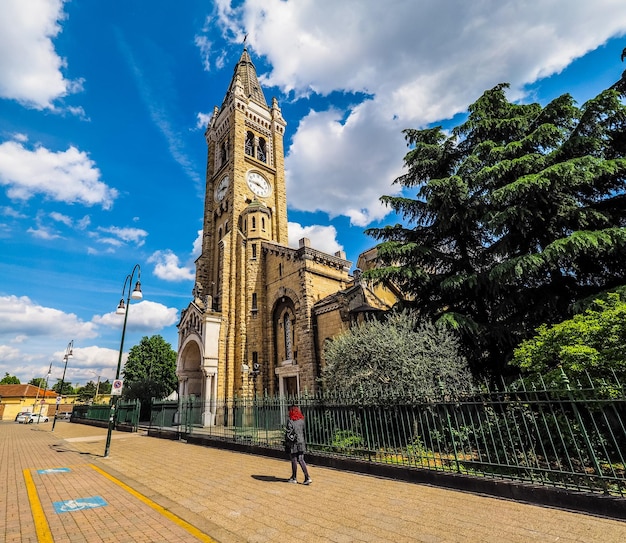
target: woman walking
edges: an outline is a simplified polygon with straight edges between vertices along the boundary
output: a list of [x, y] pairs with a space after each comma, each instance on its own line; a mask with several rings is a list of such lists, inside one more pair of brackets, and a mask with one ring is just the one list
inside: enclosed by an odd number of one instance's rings
[[288, 482], [290, 483], [297, 484], [297, 467], [299, 463], [305, 478], [303, 485], [310, 485], [312, 482], [304, 458], [306, 450], [305, 433], [305, 425], [304, 416], [299, 408], [292, 404], [289, 409], [289, 419], [286, 427], [285, 438], [286, 446], [289, 451], [290, 455], [292, 470], [292, 475]]

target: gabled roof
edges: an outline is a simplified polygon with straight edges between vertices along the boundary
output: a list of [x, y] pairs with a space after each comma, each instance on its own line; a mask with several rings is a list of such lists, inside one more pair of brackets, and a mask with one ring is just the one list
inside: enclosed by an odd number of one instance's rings
[[[23, 397], [31, 398], [44, 397], [44, 389], [31, 384], [5, 384], [0, 386], [0, 397], [7, 398], [25, 398]], [[45, 397], [56, 397], [57, 393], [50, 390], [46, 390]]]
[[265, 97], [257, 76], [255, 67], [245, 46], [241, 57], [234, 70], [234, 74], [225, 97], [222, 108], [236, 88], [237, 78], [241, 82], [245, 96], [253, 100], [264, 107], [268, 107]]

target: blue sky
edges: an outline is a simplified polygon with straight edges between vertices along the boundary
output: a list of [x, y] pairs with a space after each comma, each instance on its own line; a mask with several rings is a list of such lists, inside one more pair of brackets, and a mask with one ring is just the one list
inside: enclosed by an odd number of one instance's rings
[[544, 103], [568, 91], [581, 104], [614, 82], [626, 67], [619, 59], [626, 42], [626, 3], [607, 0], [531, 0], [524, 2], [445, 0], [350, 0], [146, 1], [4, 0], [0, 3], [0, 376], [7, 372], [25, 381], [45, 376], [52, 361], [51, 385], [61, 376], [66, 345], [74, 340], [74, 356], [68, 364], [66, 379], [75, 385], [115, 376], [123, 319], [115, 314], [126, 276], [139, 263], [144, 298], [130, 308], [124, 353], [144, 336], [160, 334], [176, 349], [179, 313], [190, 301], [202, 222], [206, 155], [204, 130], [214, 106], [221, 104], [245, 38], [268, 100], [277, 97], [288, 124], [285, 143], [291, 245], [306, 235], [314, 247], [330, 253], [342, 249], [354, 263], [359, 253], [375, 243], [362, 230], [395, 221], [379, 201], [380, 195], [398, 193], [392, 182], [401, 172], [406, 148], [401, 130], [436, 124], [453, 127], [484, 90], [504, 81], [511, 83], [510, 99]]

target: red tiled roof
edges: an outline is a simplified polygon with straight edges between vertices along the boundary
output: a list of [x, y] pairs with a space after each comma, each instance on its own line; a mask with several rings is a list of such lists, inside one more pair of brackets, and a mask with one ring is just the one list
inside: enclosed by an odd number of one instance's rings
[[44, 397], [44, 389], [31, 384], [4, 384], [0, 386], [0, 397], [7, 398], [36, 398], [38, 397], [43, 398], [56, 397], [58, 393], [46, 389]]

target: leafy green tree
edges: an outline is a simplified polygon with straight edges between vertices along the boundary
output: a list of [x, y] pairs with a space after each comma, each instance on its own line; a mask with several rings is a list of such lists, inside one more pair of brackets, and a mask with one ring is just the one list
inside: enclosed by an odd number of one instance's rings
[[[95, 399], [97, 384], [92, 381], [88, 381], [84, 386], [76, 388], [76, 393], [78, 396], [78, 400], [82, 402], [86, 402]], [[98, 388], [98, 393], [100, 393], [99, 386]]]
[[65, 395], [71, 395], [75, 394], [75, 390], [72, 386], [70, 382], [64, 381], [63, 384], [63, 388], [61, 391], [61, 379], [58, 379], [56, 384], [55, 382], [51, 389], [58, 394]]
[[19, 379], [15, 376], [10, 375], [7, 371], [4, 377], [0, 380], [0, 384], [21, 384]]
[[437, 327], [427, 322], [420, 322], [416, 316], [405, 312], [390, 315], [385, 322], [371, 321], [358, 326], [336, 337], [326, 345], [324, 352], [325, 364], [321, 374], [321, 381], [325, 391], [369, 401], [373, 401], [395, 396], [434, 400], [465, 393], [471, 390], [472, 379], [465, 358], [460, 355], [458, 341], [454, 333], [441, 326]]
[[43, 378], [34, 378], [30, 380], [28, 384], [36, 386], [42, 388], [44, 388], [46, 380]]
[[[506, 84], [501, 84], [483, 94], [469, 109], [467, 120], [448, 133], [440, 127], [404, 131], [410, 150], [405, 157], [406, 173], [394, 181], [405, 189], [403, 196], [380, 198], [408, 223], [370, 229], [366, 232], [382, 242], [378, 246], [379, 267], [365, 274], [371, 279], [393, 281], [408, 294], [409, 304], [426, 317], [449, 324], [461, 331], [469, 361], [476, 373], [503, 372], [515, 346], [543, 323], [557, 323], [571, 316], [574, 303], [624, 285], [626, 249], [626, 108], [622, 101], [623, 86], [617, 85], [578, 107], [567, 93], [546, 105], [510, 103], [505, 97]], [[405, 196], [416, 190], [416, 198]]]
[[128, 358], [123, 371], [124, 380], [123, 397], [127, 399], [139, 399], [142, 403], [142, 418], [145, 418], [150, 407], [152, 398], [160, 399], [167, 396], [176, 390], [178, 381], [176, 375], [176, 353], [166, 341], [159, 335], [154, 335], [150, 337], [144, 336], [138, 345], [134, 346], [130, 349]]
[[618, 293], [609, 293], [605, 299], [598, 299], [583, 313], [575, 315], [573, 318], [551, 326], [543, 325], [538, 328], [536, 336], [521, 343], [516, 349], [511, 363], [526, 373], [541, 374], [547, 381], [560, 380], [560, 367], [570, 379], [580, 379], [586, 384], [588, 375], [593, 382], [612, 380], [614, 375], [623, 380], [626, 375], [626, 303]]
[[101, 395], [105, 395], [110, 394], [112, 387], [112, 382], [111, 382], [107, 379], [106, 381], [102, 381], [99, 383], [98, 394]]

